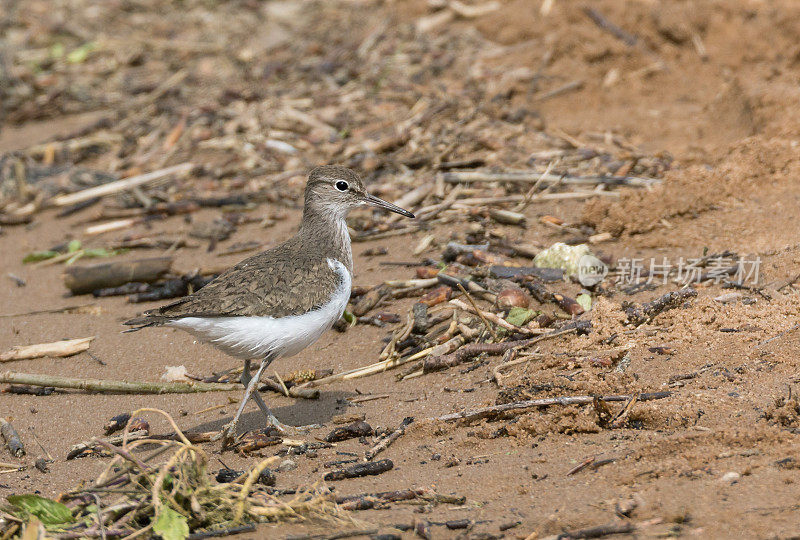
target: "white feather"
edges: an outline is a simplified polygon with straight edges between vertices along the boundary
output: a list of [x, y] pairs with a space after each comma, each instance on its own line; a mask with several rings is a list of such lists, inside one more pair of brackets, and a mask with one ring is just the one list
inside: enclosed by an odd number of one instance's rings
[[187, 317], [171, 321], [165, 324], [188, 331], [203, 341], [209, 342], [230, 355], [242, 358], [262, 358], [273, 351], [279, 357], [288, 357], [296, 354], [313, 343], [340, 318], [345, 309], [351, 293], [352, 279], [346, 267], [339, 260], [327, 259], [329, 266], [341, 279], [340, 285], [326, 304], [306, 314], [276, 318], [265, 316], [204, 317]]

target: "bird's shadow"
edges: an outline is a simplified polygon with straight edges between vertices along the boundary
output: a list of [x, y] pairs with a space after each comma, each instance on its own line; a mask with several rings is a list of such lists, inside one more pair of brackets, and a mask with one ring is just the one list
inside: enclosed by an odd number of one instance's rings
[[[297, 399], [290, 405], [279, 407], [273, 407], [270, 402], [268, 393], [262, 393], [267, 405], [279, 421], [290, 426], [303, 426], [315, 424], [324, 425], [330, 422], [333, 417], [346, 411], [350, 404], [346, 398], [356, 394], [349, 392], [335, 391], [333, 392], [321, 392], [319, 399]], [[266, 427], [265, 417], [252, 400], [246, 407], [238, 423], [238, 433], [262, 429]], [[235, 409], [217, 419], [194, 426], [187, 431], [197, 432], [214, 431], [219, 430], [232, 419]]]

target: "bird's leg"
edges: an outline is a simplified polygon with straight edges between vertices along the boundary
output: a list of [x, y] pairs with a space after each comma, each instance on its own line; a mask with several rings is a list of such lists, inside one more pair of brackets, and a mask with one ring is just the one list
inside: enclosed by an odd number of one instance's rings
[[231, 422], [225, 425], [222, 431], [223, 447], [224, 449], [234, 440], [237, 425], [240, 417], [251, 395], [257, 396], [257, 402], [261, 401], [260, 407], [263, 402], [257, 392], [256, 388], [263, 370], [270, 364], [275, 356], [269, 355], [263, 359], [255, 376], [251, 378], [249, 371], [250, 361], [246, 360], [240, 381], [246, 386], [245, 393], [236, 414]]
[[[252, 396], [259, 408], [266, 418], [268, 424], [273, 426], [283, 433], [288, 434], [308, 431], [308, 430], [320, 427], [321, 426], [315, 424], [307, 426], [299, 426], [297, 427], [289, 426], [280, 422], [274, 415], [267, 406], [260, 395], [257, 388], [253, 392]], [[244, 371], [243, 373], [243, 384], [244, 382]], [[245, 368], [249, 367], [246, 363]]]
[[245, 386], [245, 388], [249, 385], [251, 378], [250, 371], [250, 367], [251, 359], [246, 359], [244, 365], [243, 370], [240, 378], [240, 382]]
[[[258, 390], [255, 390], [252, 395], [258, 406], [267, 418], [268, 422], [274, 425], [281, 425], [270, 411], [262, 399]], [[240, 380], [246, 388], [249, 384], [251, 379], [250, 370], [250, 360], [245, 360], [245, 364], [243, 370]]]

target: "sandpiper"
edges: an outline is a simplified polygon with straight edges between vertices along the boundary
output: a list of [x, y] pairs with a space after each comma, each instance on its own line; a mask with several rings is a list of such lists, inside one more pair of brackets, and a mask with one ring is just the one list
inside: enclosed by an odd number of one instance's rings
[[[258, 394], [257, 387], [262, 372], [276, 358], [293, 356], [313, 343], [341, 317], [350, 298], [353, 267], [351, 243], [345, 219], [350, 210], [360, 206], [371, 205], [413, 218], [413, 213], [367, 193], [361, 180], [354, 171], [341, 166], [322, 166], [311, 171], [306, 185], [302, 223], [296, 235], [278, 246], [246, 259], [226, 271], [197, 292], [123, 323], [138, 328], [163, 325], [182, 329], [228, 353], [245, 361], [241, 379], [246, 391], [235, 416], [220, 432], [226, 446], [234, 439], [237, 423], [251, 395], [270, 423], [283, 431], [292, 429], [278, 421]], [[255, 377], [250, 376], [251, 360], [261, 360]]]

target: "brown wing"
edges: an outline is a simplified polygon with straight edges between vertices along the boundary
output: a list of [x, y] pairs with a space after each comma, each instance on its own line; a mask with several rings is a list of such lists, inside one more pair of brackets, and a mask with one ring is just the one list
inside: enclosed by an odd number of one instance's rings
[[127, 325], [144, 325], [161, 324], [172, 319], [187, 317], [246, 316], [266, 316], [281, 317], [302, 314], [326, 303], [342, 280], [329, 266], [326, 259], [308, 257], [300, 247], [289, 242], [273, 249], [256, 255], [239, 263], [222, 274], [197, 292], [175, 302], [147, 312], [141, 317], [127, 321]]

